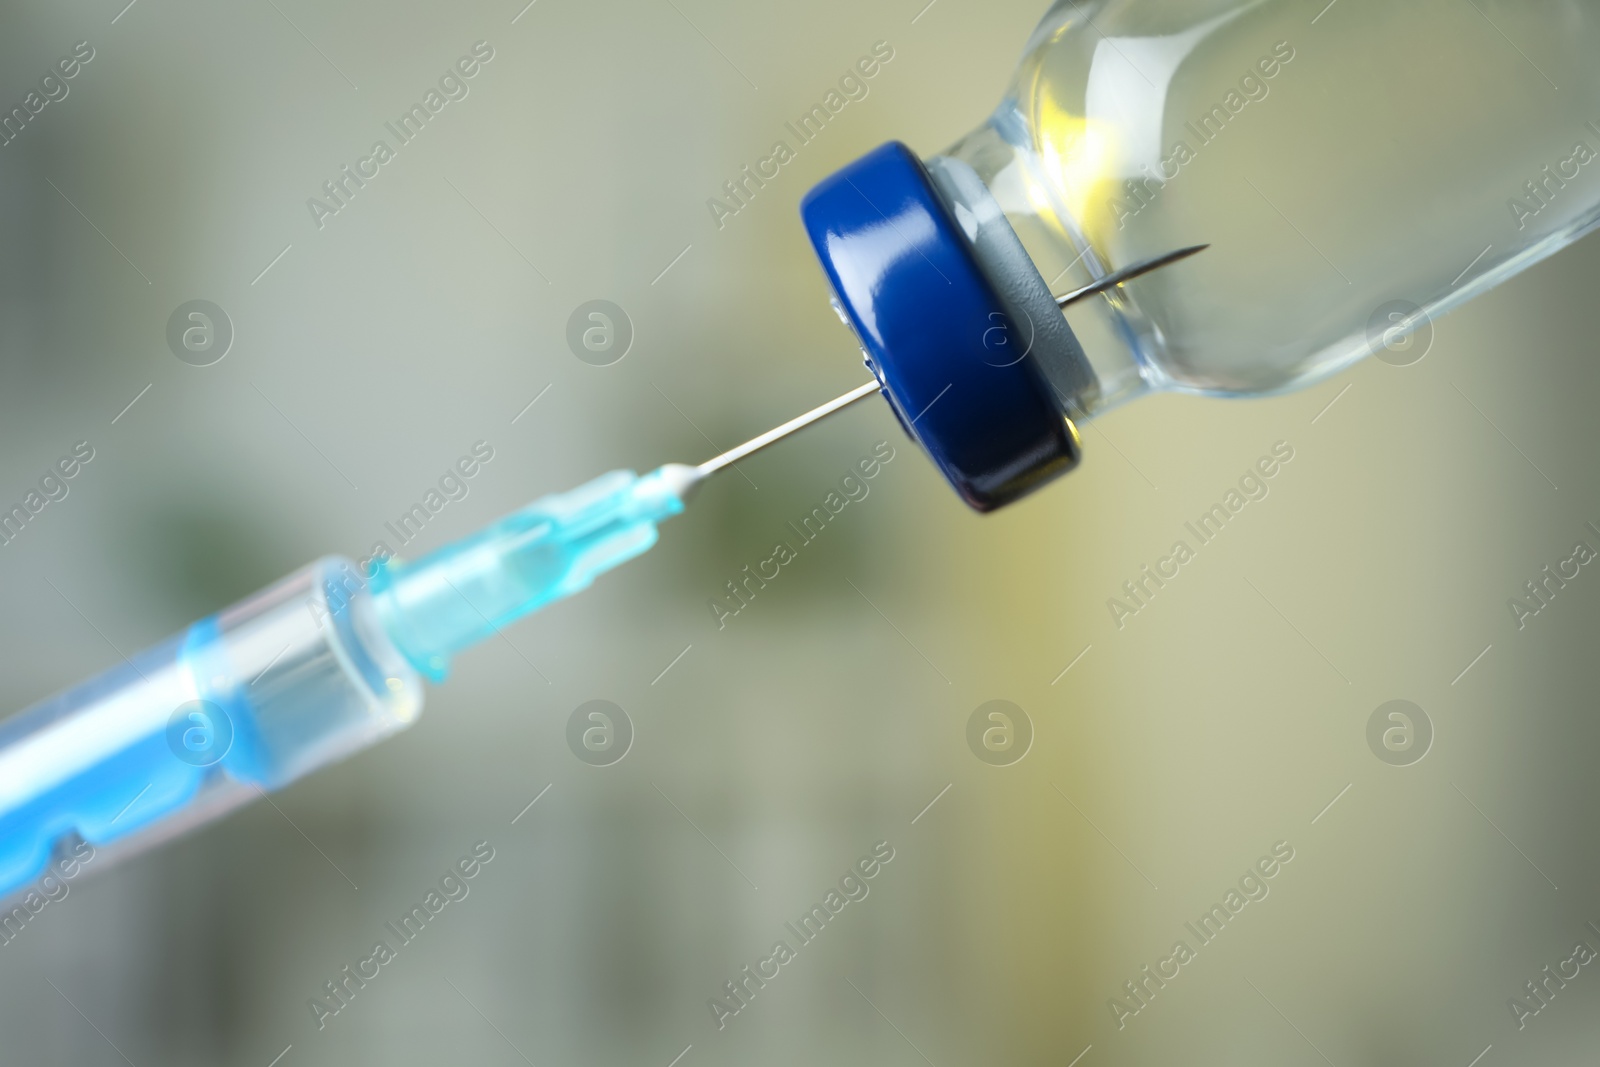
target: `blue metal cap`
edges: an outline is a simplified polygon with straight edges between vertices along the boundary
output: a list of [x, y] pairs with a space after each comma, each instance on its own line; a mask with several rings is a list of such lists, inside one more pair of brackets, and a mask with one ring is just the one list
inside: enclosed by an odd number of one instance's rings
[[940, 199], [925, 167], [905, 145], [891, 141], [822, 181], [801, 202], [802, 219], [843, 312], [855, 330], [871, 368], [905, 429], [927, 452], [962, 498], [977, 511], [988, 511], [1006, 505], [1075, 466], [1081, 454], [1076, 435], [1033, 361], [1014, 339], [1033, 336], [1032, 323], [1021, 330], [977, 259], [972, 245]]

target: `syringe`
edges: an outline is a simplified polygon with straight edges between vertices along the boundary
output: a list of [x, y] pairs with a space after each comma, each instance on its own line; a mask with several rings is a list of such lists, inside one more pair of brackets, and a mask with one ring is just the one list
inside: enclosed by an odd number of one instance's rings
[[588, 587], [597, 576], [654, 546], [659, 522], [679, 513], [700, 484], [712, 474], [880, 389], [875, 380], [698, 466], [668, 464], [646, 475], [615, 470], [569, 492], [543, 497], [483, 529], [415, 561], [379, 560], [367, 572], [345, 557], [326, 557], [123, 663], [0, 723], [0, 901], [24, 889], [82, 841], [120, 856], [159, 843], [383, 739], [416, 720], [423, 703], [422, 679], [443, 682], [453, 656], [535, 609]]

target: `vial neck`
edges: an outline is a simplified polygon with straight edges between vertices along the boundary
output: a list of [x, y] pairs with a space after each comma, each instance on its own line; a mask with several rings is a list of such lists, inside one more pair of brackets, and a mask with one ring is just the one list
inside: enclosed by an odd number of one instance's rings
[[1000, 119], [1008, 112], [1004, 103], [996, 116], [943, 154], [926, 161], [936, 188], [972, 244], [977, 259], [1007, 305], [1028, 346], [1028, 356], [1066, 415], [1080, 423], [1161, 386], [1152, 364], [1140, 355], [1157, 343], [1144, 316], [1123, 292], [1093, 296], [1063, 312], [1054, 297], [1109, 274], [1093, 248], [1076, 234], [1063, 206], [1052, 203], [1051, 184], [1042, 179], [1031, 156], [1003, 135]]

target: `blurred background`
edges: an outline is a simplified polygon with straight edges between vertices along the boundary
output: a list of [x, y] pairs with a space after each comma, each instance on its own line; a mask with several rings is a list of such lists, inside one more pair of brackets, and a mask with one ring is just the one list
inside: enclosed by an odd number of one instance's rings
[[[1505, 601], [1600, 523], [1592, 289], [1600, 247], [1590, 239], [1436, 324], [1428, 357], [1406, 368], [1370, 361], [1308, 392], [1250, 403], [1154, 396], [1093, 424], [1082, 470], [1045, 492], [986, 519], [967, 512], [879, 403], [863, 404], [715, 482], [651, 554], [465, 656], [412, 730], [170, 846], [77, 881], [0, 951], [0, 1063], [118, 1064], [1060, 1064], [1211, 1063], [1488, 1065], [1592, 1058], [1600, 985], [1587, 966], [1520, 1029], [1507, 1001], [1600, 934], [1600, 865], [1587, 843], [1599, 803], [1593, 690], [1600, 579], [1579, 578], [1520, 633]], [[10, 109], [79, 40], [95, 57], [0, 156], [0, 499], [18, 498], [80, 440], [95, 458], [0, 557], [3, 706], [19, 709], [332, 550], [359, 558], [479, 440], [495, 457], [404, 553], [432, 549], [533, 498], [616, 468], [700, 460], [865, 380], [795, 214], [814, 182], [890, 137], [932, 154], [980, 123], [996, 103], [1044, 4], [1030, 0], [745, 5], [717, 0], [429, 4], [13, 1], [0, 16], [0, 102]], [[1270, 492], [1121, 632], [1104, 603], [1279, 440], [1296, 450]], [[896, 450], [870, 490], [721, 630], [707, 604], [883, 440]], [[720, 227], [705, 204], [880, 41], [894, 50], [869, 89]], [[495, 857], [424, 933], [323, 1025], [307, 1003], [482, 841]], [[320, 228], [306, 205], [481, 40], [494, 55], [435, 120]], [[880, 841], [894, 859], [721, 1030], [708, 1005]], [[1128, 990], [1275, 845], [1294, 859], [1138, 1013]], [[619, 704], [636, 732], [625, 759], [594, 768], [567, 748], [568, 717], [592, 698]], [[187, 300], [222, 307], [235, 334], [225, 359], [200, 368], [173, 358], [165, 324]], [[568, 348], [568, 318], [592, 299], [616, 303], [634, 333], [624, 359], [595, 367]], [[1398, 698], [1420, 707], [1434, 734], [1426, 759], [1395, 767], [1368, 745], [1374, 710]], [[968, 718], [993, 699], [1021, 708], [1033, 739], [1021, 761], [996, 767], [968, 748]]]

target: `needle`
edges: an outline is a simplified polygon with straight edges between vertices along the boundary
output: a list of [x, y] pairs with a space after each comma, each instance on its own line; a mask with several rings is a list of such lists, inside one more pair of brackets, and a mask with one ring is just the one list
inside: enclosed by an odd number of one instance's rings
[[1208, 248], [1208, 243], [1172, 251], [1132, 264], [1111, 273], [1084, 287], [1055, 298], [1058, 305], [1063, 308], [1085, 297], [1111, 289], [1144, 274], [1188, 257]]
[[[764, 433], [693, 468], [695, 483], [812, 424], [879, 391], [881, 387], [876, 380], [861, 385], [843, 395]], [[1203, 244], [1172, 251], [1126, 266], [1082, 288], [1055, 299], [1062, 308], [1091, 294], [1103, 292], [1144, 274], [1188, 257], [1209, 247]]]
[[739, 461], [787, 436], [879, 391], [880, 385], [875, 380], [863, 384], [845, 394], [756, 437], [699, 465], [696, 469], [697, 476], [703, 478]]

